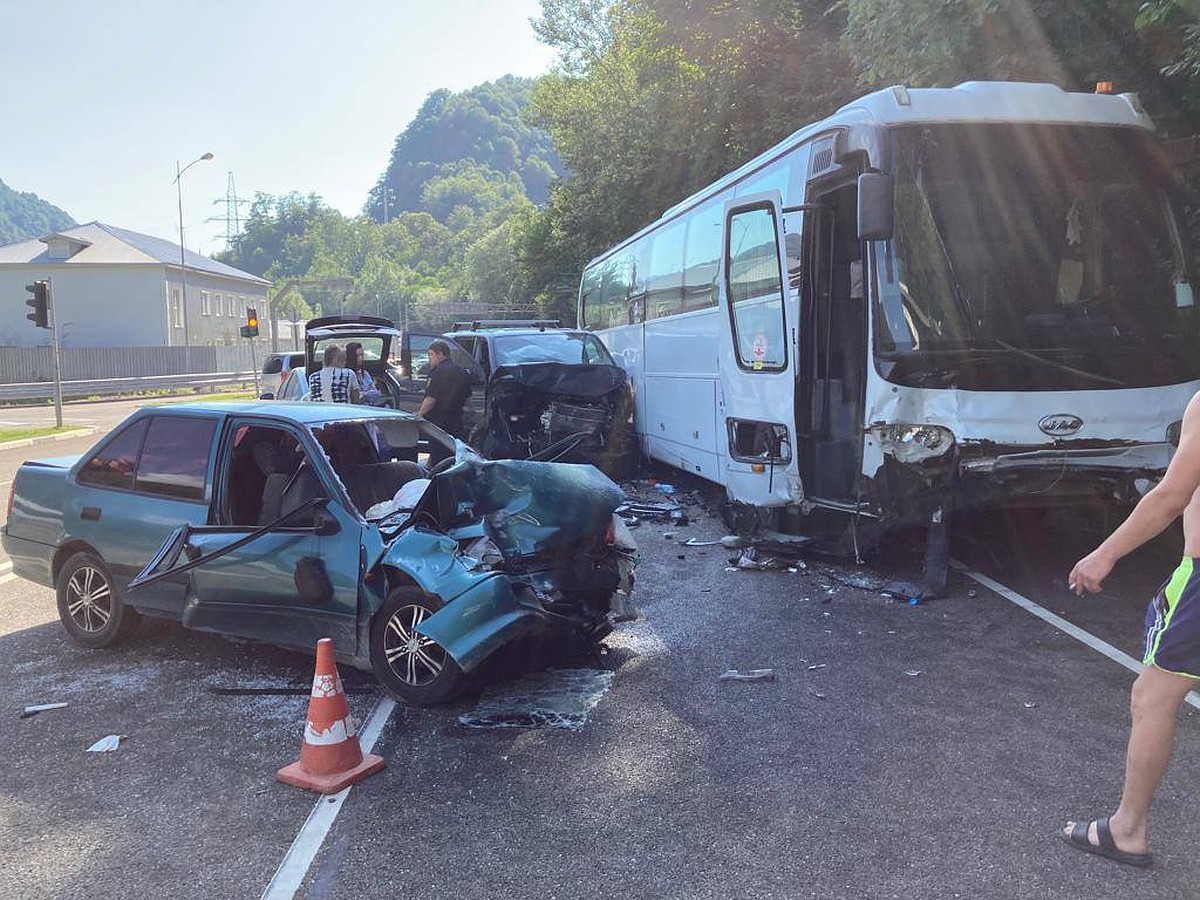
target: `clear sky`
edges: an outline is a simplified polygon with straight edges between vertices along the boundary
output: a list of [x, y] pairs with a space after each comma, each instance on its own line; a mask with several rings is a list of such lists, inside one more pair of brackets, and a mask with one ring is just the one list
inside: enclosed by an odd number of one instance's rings
[[315, 192], [346, 215], [360, 214], [369, 191], [386, 167], [393, 144], [430, 92], [443, 87], [456, 92], [507, 74], [532, 77], [548, 70], [555, 54], [537, 41], [528, 21], [541, 11], [537, 0], [111, 0], [107, 2], [0, 0], [0, 179], [15, 190], [33, 192], [82, 222], [95, 220], [178, 241], [179, 218], [174, 180], [176, 168], [210, 151], [215, 159], [198, 163], [183, 175], [183, 219], [188, 248], [210, 254], [223, 248], [228, 173], [233, 172], [238, 196], [249, 199], [256, 193]]

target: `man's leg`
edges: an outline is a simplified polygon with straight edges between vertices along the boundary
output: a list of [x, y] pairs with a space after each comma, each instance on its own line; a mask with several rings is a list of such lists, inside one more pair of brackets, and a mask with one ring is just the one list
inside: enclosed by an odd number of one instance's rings
[[[1178, 709], [1189, 690], [1199, 685], [1195, 679], [1167, 672], [1152, 666], [1146, 666], [1136, 680], [1131, 693], [1132, 726], [1127, 749], [1125, 782], [1120, 805], [1109, 821], [1114, 841], [1121, 850], [1136, 853], [1147, 852], [1147, 830], [1151, 802], [1156, 789], [1166, 770], [1172, 754]], [[1094, 821], [1089, 827], [1088, 840], [1097, 846], [1099, 842]], [[1068, 837], [1074, 825], [1071, 821], [1063, 831]]]

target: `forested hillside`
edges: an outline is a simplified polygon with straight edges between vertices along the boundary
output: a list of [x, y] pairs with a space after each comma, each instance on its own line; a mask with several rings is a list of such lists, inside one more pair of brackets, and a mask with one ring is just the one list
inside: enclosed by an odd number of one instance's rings
[[1119, 91], [1137, 92], [1166, 135], [1200, 132], [1200, 20], [1185, 0], [1093, 0], [1087, 3], [1035, 0], [542, 0], [542, 15], [533, 25], [541, 39], [559, 52], [558, 66], [535, 84], [509, 77], [459, 94], [436, 91], [397, 138], [388, 164], [366, 202], [364, 218], [349, 221], [313, 197], [260, 197], [229, 262], [275, 279], [289, 275], [352, 275], [357, 281], [349, 306], [367, 311], [433, 311], [441, 300], [467, 297], [510, 309], [534, 301], [545, 312], [572, 320], [580, 270], [587, 259], [649, 222], [685, 196], [856, 96], [892, 84], [948, 86], [972, 79], [1048, 81], [1070, 90], [1091, 90], [1097, 81], [1113, 81]]
[[[530, 124], [526, 117], [533, 81], [507, 77], [455, 94], [442, 90], [433, 93], [396, 139], [389, 161], [359, 218], [347, 218], [315, 195], [257, 196], [238, 238], [220, 260], [279, 282], [291, 278], [353, 277], [356, 288], [348, 298], [325, 295], [314, 289], [290, 294], [277, 314], [301, 319], [316, 311], [357, 310], [400, 318], [402, 305], [409, 322], [438, 325], [438, 306], [448, 300], [485, 299], [500, 309], [527, 309], [534, 300], [533, 286], [517, 273], [512, 251], [514, 233], [524, 233], [548, 197], [550, 184], [561, 172], [547, 132]], [[382, 200], [388, 190], [386, 216]]]
[[381, 223], [384, 219], [384, 191], [388, 193], [389, 216], [401, 211], [428, 212], [443, 222], [462, 203], [478, 211], [499, 200], [520, 193], [539, 206], [547, 200], [551, 179], [562, 173], [548, 133], [532, 126], [524, 117], [534, 81], [508, 76], [457, 94], [442, 89], [430, 95], [414, 119], [396, 139], [388, 166], [367, 201], [366, 212]]
[[35, 194], [13, 190], [0, 179], [0, 246], [44, 235], [52, 231], [62, 229], [77, 224], [66, 212], [40, 198]]

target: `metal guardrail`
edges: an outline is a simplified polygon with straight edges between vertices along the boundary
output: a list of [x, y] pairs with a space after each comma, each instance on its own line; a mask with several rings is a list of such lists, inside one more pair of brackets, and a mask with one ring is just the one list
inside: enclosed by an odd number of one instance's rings
[[[96, 395], [114, 395], [174, 387], [212, 387], [255, 382], [255, 372], [241, 372], [189, 374], [161, 376], [145, 376], [68, 381], [62, 381], [62, 392], [64, 397], [74, 398]], [[29, 399], [45, 399], [54, 397], [54, 383], [49, 381], [0, 384], [0, 400]]]

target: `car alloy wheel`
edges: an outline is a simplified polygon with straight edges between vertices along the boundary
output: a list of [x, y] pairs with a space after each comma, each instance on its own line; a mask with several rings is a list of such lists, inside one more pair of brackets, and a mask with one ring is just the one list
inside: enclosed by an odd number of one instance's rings
[[102, 631], [112, 618], [113, 591], [102, 571], [92, 566], [88, 565], [77, 568], [68, 580], [66, 585], [68, 613], [79, 629], [90, 634], [96, 634]]
[[431, 613], [423, 606], [415, 603], [398, 608], [387, 620], [385, 631], [384, 652], [390, 667], [405, 684], [416, 687], [428, 684], [436, 680], [445, 665], [447, 654], [433, 640], [418, 633], [415, 628]]
[[412, 586], [402, 586], [392, 590], [372, 621], [370, 651], [372, 668], [383, 687], [395, 697], [411, 704], [424, 706], [442, 703], [457, 695], [466, 683], [464, 674], [452, 657], [435, 641], [418, 633], [416, 627], [443, 607], [441, 599]]
[[90, 648], [100, 648], [116, 643], [128, 635], [137, 622], [139, 615], [124, 603], [103, 561], [92, 552], [81, 552], [73, 555], [66, 561], [59, 573], [56, 586], [58, 611], [66, 631], [75, 642]]

